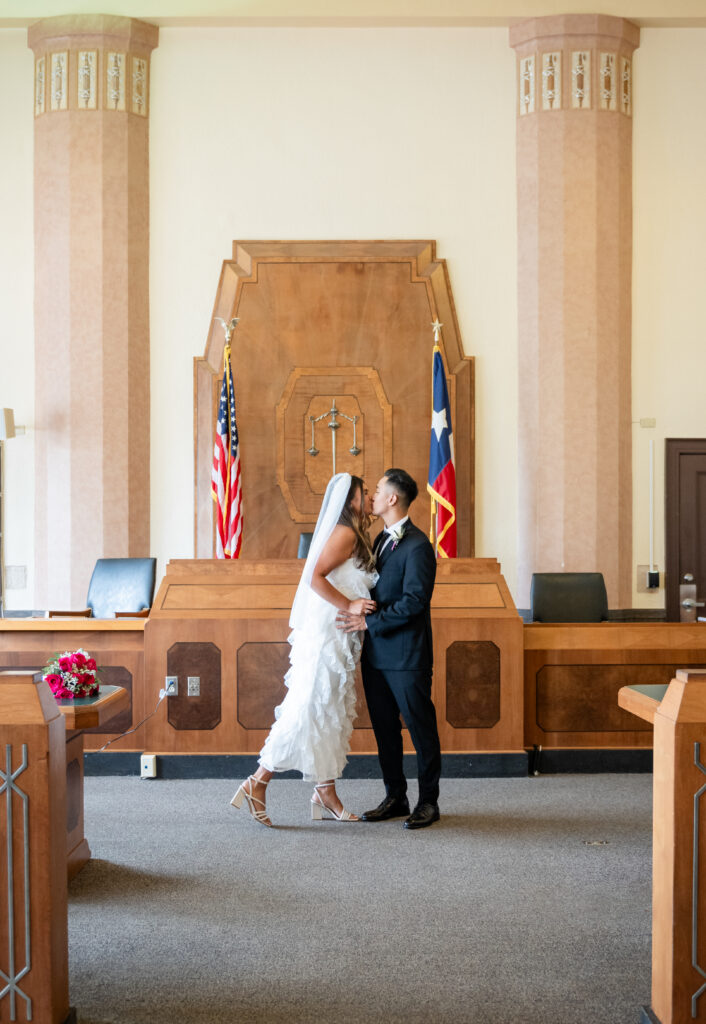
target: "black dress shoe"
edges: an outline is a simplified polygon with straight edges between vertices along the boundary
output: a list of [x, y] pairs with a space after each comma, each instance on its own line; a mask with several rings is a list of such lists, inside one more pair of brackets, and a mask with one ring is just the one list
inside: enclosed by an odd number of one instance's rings
[[440, 819], [440, 812], [437, 804], [424, 802], [417, 805], [412, 813], [404, 823], [404, 827], [410, 829], [415, 829], [427, 827]]
[[361, 817], [363, 821], [383, 821], [397, 817], [401, 817], [409, 814], [410, 810], [408, 801], [406, 796], [402, 797], [391, 797], [387, 796], [375, 809], [365, 812]]

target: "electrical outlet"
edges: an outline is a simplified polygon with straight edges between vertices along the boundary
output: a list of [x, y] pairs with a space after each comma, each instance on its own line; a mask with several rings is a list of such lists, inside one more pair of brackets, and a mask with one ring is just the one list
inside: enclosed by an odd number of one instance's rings
[[167, 696], [178, 696], [178, 676], [165, 676], [165, 690]]
[[152, 754], [142, 754], [140, 761], [140, 778], [156, 778], [157, 771], [156, 770], [156, 755]]
[[200, 696], [200, 677], [187, 677], [187, 692], [189, 697], [196, 697]]
[[655, 565], [651, 571], [649, 565], [637, 565], [637, 580], [636, 589], [638, 593], [653, 593], [660, 588], [662, 581], [660, 572]]

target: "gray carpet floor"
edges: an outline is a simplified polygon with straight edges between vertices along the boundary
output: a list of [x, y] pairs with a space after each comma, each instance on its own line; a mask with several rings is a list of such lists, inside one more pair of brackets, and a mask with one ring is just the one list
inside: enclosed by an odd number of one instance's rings
[[[293, 1022], [412, 1024], [636, 1024], [640, 1005], [650, 997], [651, 775], [597, 775], [522, 779], [442, 780], [441, 823], [410, 833], [397, 821], [373, 824], [309, 820], [309, 786], [297, 781], [274, 780], [269, 789], [269, 811], [278, 828], [268, 830], [228, 804], [236, 786], [230, 780], [184, 781], [86, 778], [86, 833], [95, 858], [69, 886], [70, 996], [81, 1024], [199, 1024]], [[349, 809], [361, 811], [376, 804], [383, 794], [379, 781], [345, 781], [338, 787]]]

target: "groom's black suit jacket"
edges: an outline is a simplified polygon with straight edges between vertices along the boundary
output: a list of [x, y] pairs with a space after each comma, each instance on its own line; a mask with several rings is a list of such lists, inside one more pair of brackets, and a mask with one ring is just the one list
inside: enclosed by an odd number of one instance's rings
[[[390, 550], [392, 541], [378, 559], [379, 580], [370, 595], [378, 604], [378, 611], [365, 617], [367, 629], [364, 636], [363, 661], [376, 668], [396, 671], [425, 670], [431, 671], [433, 656], [430, 605], [435, 579], [437, 562], [432, 545], [424, 533], [408, 519], [404, 535], [394, 550]], [[377, 552], [383, 541], [384, 533], [376, 539], [374, 548]]]

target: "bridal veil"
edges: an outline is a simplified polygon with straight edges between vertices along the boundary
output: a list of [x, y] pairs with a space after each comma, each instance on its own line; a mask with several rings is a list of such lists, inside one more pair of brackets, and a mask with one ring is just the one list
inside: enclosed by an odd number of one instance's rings
[[314, 569], [325, 545], [339, 521], [351, 486], [352, 476], [348, 473], [338, 473], [328, 483], [308, 554], [297, 590], [291, 612], [289, 624], [291, 629], [303, 629], [307, 623], [309, 602], [312, 594], [311, 583]]

